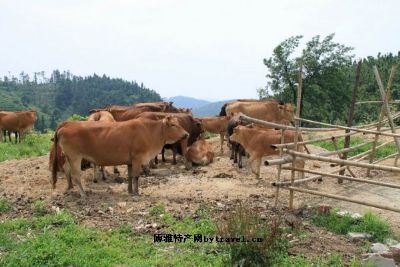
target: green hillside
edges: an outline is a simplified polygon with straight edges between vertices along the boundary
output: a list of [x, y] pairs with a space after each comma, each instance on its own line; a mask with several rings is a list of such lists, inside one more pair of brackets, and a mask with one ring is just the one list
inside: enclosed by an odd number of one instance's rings
[[0, 110], [13, 111], [20, 110], [33, 109], [38, 111], [38, 118], [35, 128], [41, 130], [49, 128], [54, 129], [59, 122], [74, 114], [86, 116], [90, 109], [103, 107], [114, 104], [119, 105], [131, 105], [138, 102], [142, 102], [161, 101], [160, 95], [153, 90], [147, 88], [142, 84], [140, 85], [135, 82], [131, 82], [120, 79], [112, 79], [106, 75], [100, 76], [95, 74], [87, 77], [74, 76], [67, 72], [61, 73], [57, 70], [52, 73], [51, 77], [42, 83], [32, 82], [23, 77], [10, 79], [6, 77], [0, 82]]

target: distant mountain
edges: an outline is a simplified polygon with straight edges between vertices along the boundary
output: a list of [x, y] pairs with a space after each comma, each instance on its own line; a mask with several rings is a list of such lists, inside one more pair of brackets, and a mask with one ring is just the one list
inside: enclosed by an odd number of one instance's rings
[[174, 106], [181, 108], [192, 108], [192, 109], [207, 105], [208, 104], [212, 102], [204, 100], [183, 96], [176, 96], [174, 97], [166, 98], [165, 101], [170, 101], [174, 102]]
[[223, 100], [225, 101], [221, 101], [210, 103], [206, 105], [196, 108], [192, 109], [193, 115], [197, 117], [206, 116], [212, 116], [219, 115], [221, 108], [225, 103], [233, 101], [234, 100]]

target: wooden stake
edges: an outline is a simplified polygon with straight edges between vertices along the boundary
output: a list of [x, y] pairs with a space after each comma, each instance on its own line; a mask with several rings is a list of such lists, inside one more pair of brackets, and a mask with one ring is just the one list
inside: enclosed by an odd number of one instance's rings
[[[376, 78], [383, 102], [383, 103], [379, 117], [377, 128], [377, 131], [380, 131], [383, 124], [382, 121], [388, 109], [386, 109], [387, 104], [390, 99], [391, 94], [390, 94], [392, 79], [393, 79], [393, 75], [392, 75], [395, 70], [392, 66], [392, 68], [386, 92], [383, 88], [383, 84], [379, 74], [379, 72], [376, 66], [374, 66], [373, 69]], [[376, 149], [376, 147], [379, 137], [378, 135], [375, 135], [374, 142], [369, 159], [369, 163], [372, 163], [374, 160]], [[369, 178], [370, 174], [370, 169], [368, 169], [367, 171], [367, 175]], [[399, 146], [396, 147], [399, 149]]]
[[[301, 106], [302, 84], [302, 73], [303, 65], [301, 62], [299, 73], [299, 78], [297, 92], [296, 118], [300, 118]], [[297, 119], [295, 122], [295, 132], [294, 145], [294, 149], [296, 152], [298, 147], [297, 145], [299, 133], [299, 126], [300, 122]], [[289, 200], [289, 209], [293, 210], [294, 191], [290, 189]], [[292, 170], [291, 175], [291, 182], [293, 185], [295, 177], [295, 172], [296, 171]], [[292, 167], [295, 167], [296, 155], [291, 155], [293, 156]]]
[[[353, 117], [354, 112], [355, 108], [355, 104], [360, 80], [360, 76], [361, 68], [362, 61], [360, 60], [357, 65], [356, 71], [356, 75], [354, 84], [352, 92], [352, 97], [349, 109], [348, 117], [347, 122], [347, 127], [352, 127]], [[348, 148], [350, 145], [350, 135], [345, 137], [344, 146], [344, 148]], [[347, 152], [343, 152], [342, 159], [347, 159]], [[338, 179], [339, 184], [343, 183], [343, 179]], [[343, 170], [338, 174], [343, 175], [345, 171], [345, 170]], [[349, 133], [351, 131], [347, 130], [346, 129], [345, 133]]]
[[[274, 207], [277, 207], [279, 199], [279, 189], [277, 186], [275, 196], [275, 200]], [[281, 180], [281, 176], [282, 164], [279, 164], [278, 167], [278, 175], [277, 180], [279, 181]], [[284, 129], [281, 129], [281, 144], [285, 143], [284, 142]], [[279, 151], [279, 156], [282, 157], [283, 151], [282, 147]]]

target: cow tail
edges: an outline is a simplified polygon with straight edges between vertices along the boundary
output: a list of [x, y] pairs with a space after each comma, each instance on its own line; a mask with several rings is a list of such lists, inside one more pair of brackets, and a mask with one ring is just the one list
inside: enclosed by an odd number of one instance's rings
[[52, 166], [52, 188], [55, 189], [56, 187], [57, 178], [58, 164], [58, 150], [57, 152], [58, 144], [57, 129], [55, 132], [54, 136], [54, 140], [53, 144], [54, 148], [54, 155], [55, 155]]
[[225, 103], [221, 108], [221, 110], [219, 116], [226, 116], [227, 114], [226, 113], [226, 109], [227, 103]]

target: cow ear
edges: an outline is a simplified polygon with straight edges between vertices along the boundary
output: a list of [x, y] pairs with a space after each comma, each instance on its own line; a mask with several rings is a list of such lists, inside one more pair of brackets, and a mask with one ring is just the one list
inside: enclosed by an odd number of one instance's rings
[[170, 126], [171, 124], [171, 120], [172, 116], [169, 115], [165, 117], [164, 120], [167, 126]]

